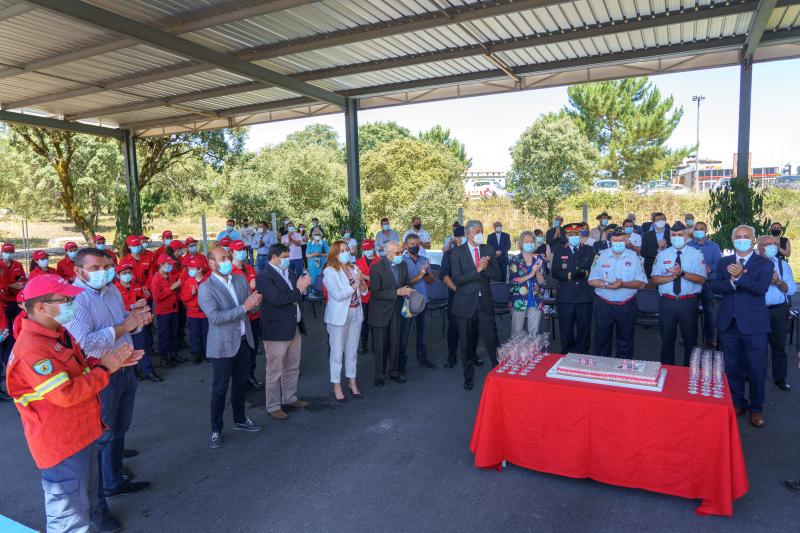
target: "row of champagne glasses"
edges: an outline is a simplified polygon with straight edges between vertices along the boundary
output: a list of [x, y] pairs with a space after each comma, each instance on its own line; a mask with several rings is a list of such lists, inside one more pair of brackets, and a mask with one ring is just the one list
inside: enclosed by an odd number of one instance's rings
[[525, 376], [548, 354], [547, 349], [550, 343], [550, 333], [533, 333], [521, 332], [514, 335], [498, 348], [498, 358], [499, 364], [497, 372]]
[[699, 347], [695, 347], [690, 355], [688, 393], [694, 395], [699, 393], [704, 396], [709, 396], [713, 395], [716, 399], [724, 397], [724, 355], [721, 351], [704, 350]]

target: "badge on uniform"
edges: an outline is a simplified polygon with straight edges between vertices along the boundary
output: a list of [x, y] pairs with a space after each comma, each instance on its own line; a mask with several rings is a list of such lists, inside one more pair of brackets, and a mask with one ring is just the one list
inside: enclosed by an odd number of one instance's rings
[[672, 263], [672, 261], [670, 260], [664, 260], [663, 263], [664, 265], [668, 265]]
[[51, 374], [53, 370], [53, 366], [51, 360], [47, 359], [43, 359], [33, 364], [34, 371], [40, 375], [45, 376]]
[[56, 343], [53, 347], [53, 350], [56, 352], [60, 352], [63, 348], [63, 347], [60, 343]]

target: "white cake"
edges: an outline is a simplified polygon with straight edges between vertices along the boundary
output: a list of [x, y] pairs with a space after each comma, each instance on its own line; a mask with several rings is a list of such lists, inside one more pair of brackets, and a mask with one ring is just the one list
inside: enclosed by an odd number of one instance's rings
[[627, 359], [619, 359], [581, 354], [569, 353], [561, 359], [558, 365], [557, 373], [562, 375], [611, 382], [657, 387], [661, 369], [661, 362], [639, 361]]

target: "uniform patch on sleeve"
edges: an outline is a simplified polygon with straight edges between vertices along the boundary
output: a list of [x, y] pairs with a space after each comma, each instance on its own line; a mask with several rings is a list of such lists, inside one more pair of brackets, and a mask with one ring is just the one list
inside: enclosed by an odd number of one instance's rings
[[53, 350], [56, 352], [60, 352], [63, 348], [63, 347], [60, 343], [56, 343], [53, 347]]
[[53, 365], [50, 359], [42, 359], [33, 364], [33, 368], [36, 373], [43, 376], [50, 375], [53, 371]]

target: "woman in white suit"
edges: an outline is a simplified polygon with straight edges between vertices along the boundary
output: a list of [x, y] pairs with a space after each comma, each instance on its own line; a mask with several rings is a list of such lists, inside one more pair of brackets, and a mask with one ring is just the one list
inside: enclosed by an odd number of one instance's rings
[[328, 298], [324, 318], [329, 335], [331, 380], [335, 399], [343, 403], [346, 399], [340, 383], [343, 358], [344, 359], [345, 375], [348, 379], [351, 394], [357, 398], [362, 398], [356, 380], [357, 354], [362, 322], [364, 318], [361, 305], [361, 295], [366, 293], [368, 289], [359, 269], [350, 264], [350, 250], [347, 242], [338, 239], [331, 245], [327, 260], [327, 265], [323, 272], [323, 282]]

